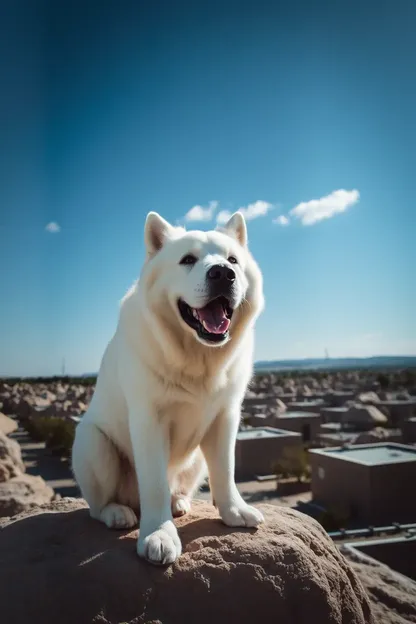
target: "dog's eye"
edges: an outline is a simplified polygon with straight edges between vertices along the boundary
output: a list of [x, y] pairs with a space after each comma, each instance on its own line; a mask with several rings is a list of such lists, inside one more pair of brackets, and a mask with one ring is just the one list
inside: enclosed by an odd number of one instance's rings
[[197, 262], [197, 258], [194, 256], [190, 254], [186, 255], [181, 259], [180, 264], [189, 265], [193, 265]]
[[238, 263], [236, 258], [234, 256], [230, 256], [228, 259], [228, 263], [229, 262], [232, 264], [236, 264]]

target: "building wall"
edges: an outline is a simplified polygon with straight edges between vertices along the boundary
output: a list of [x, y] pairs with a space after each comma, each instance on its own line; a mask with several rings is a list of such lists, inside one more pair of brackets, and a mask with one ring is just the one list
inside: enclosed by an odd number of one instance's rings
[[307, 415], [300, 417], [293, 418], [282, 416], [275, 420], [275, 426], [281, 429], [297, 432], [303, 435], [305, 426], [309, 426], [311, 435], [310, 440], [303, 439], [304, 442], [313, 441], [317, 441], [320, 431], [321, 419], [319, 415], [314, 414], [310, 414], [310, 416]]
[[[372, 466], [368, 466], [326, 455], [316, 454], [310, 453], [312, 473], [312, 481], [311, 486], [313, 499], [327, 507], [336, 506], [346, 507], [351, 512], [351, 519], [366, 525], [381, 525], [396, 522], [408, 523], [416, 521], [416, 498], [414, 491], [416, 480], [416, 461], [393, 464], [394, 463]], [[323, 479], [319, 475], [321, 467], [326, 472]]]
[[370, 485], [371, 507], [371, 512], [370, 521], [375, 524], [390, 524], [394, 522], [408, 523], [415, 522], [416, 518], [416, 461], [403, 463], [379, 465], [371, 468]]
[[416, 443], [416, 416], [403, 423], [403, 434], [404, 442], [410, 444]]
[[410, 401], [396, 402], [385, 401], [381, 401], [379, 406], [384, 407], [387, 411], [389, 415], [389, 420], [392, 427], [401, 427], [402, 429], [404, 423], [411, 417], [416, 409], [416, 403]]
[[291, 445], [295, 445], [301, 448], [301, 436], [297, 434], [290, 434], [288, 435], [279, 435], [274, 437], [245, 439], [237, 439], [235, 454], [235, 475], [238, 480], [247, 480], [255, 478], [256, 476], [274, 474], [273, 465], [279, 458], [283, 452], [284, 448]]
[[350, 445], [351, 443], [357, 435], [357, 433], [352, 433], [344, 434], [344, 438], [342, 440], [339, 433], [321, 433], [318, 437], [320, 443], [324, 446], [329, 447], [333, 447], [338, 446], [346, 442]]
[[[334, 508], [347, 512], [350, 519], [360, 521], [370, 516], [370, 501], [369, 496], [370, 484], [368, 467], [360, 464], [347, 461], [326, 455], [310, 453], [311, 468], [312, 474], [311, 485], [313, 500], [330, 509]], [[322, 478], [322, 468], [324, 473]]]
[[323, 407], [320, 412], [322, 416], [322, 423], [342, 423], [346, 412], [338, 411], [334, 411], [331, 408]]
[[322, 408], [325, 407], [325, 404], [322, 405], [311, 402], [308, 405], [308, 402], [296, 403], [298, 402], [289, 402], [287, 405], [288, 411], [296, 411], [312, 413], [321, 413]]
[[354, 391], [348, 391], [344, 392], [340, 391], [332, 392], [326, 394], [325, 398], [325, 402], [329, 405], [333, 407], [340, 407], [344, 405], [347, 401], [351, 401], [355, 398], [356, 392]]

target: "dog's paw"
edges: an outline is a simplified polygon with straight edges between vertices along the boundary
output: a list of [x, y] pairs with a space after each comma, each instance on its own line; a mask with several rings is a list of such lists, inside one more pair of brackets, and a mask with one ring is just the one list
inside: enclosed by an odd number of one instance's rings
[[248, 527], [253, 528], [264, 522], [264, 518], [262, 513], [257, 508], [250, 506], [243, 502], [242, 504], [234, 504], [220, 511], [221, 518], [226, 525], [233, 527]]
[[129, 507], [114, 503], [110, 503], [100, 511], [100, 519], [105, 523], [108, 528], [119, 529], [126, 529], [131, 528], [137, 524], [137, 518], [133, 510]]
[[191, 502], [189, 498], [185, 496], [173, 495], [171, 504], [172, 512], [173, 517], [179, 517], [184, 515], [191, 510]]
[[167, 521], [158, 529], [145, 536], [141, 537], [142, 530], [140, 532], [137, 547], [137, 552], [139, 556], [144, 558], [151, 563], [157, 565], [168, 565], [174, 562], [181, 555], [182, 549], [181, 542], [175, 526], [172, 521]]

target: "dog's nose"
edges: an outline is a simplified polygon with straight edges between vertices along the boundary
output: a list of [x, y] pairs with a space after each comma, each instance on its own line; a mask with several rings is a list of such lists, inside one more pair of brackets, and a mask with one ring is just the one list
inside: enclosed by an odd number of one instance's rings
[[225, 265], [218, 264], [211, 267], [208, 272], [207, 275], [210, 280], [221, 280], [232, 282], [234, 281], [236, 276], [234, 271]]

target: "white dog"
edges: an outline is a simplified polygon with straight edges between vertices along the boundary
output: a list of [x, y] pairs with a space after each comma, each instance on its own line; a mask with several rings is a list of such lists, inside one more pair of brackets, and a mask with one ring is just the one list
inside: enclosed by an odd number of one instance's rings
[[154, 212], [148, 214], [145, 226], [145, 241], [147, 256], [140, 278], [122, 300], [117, 328], [104, 354], [91, 404], [77, 427], [72, 456], [72, 468], [82, 493], [89, 505], [91, 516], [112, 528], [131, 528], [137, 523], [136, 513], [140, 512], [140, 528], [137, 549], [139, 555], [156, 564], [169, 564], [181, 555], [181, 544], [173, 518], [189, 511], [193, 494], [208, 474], [213, 500], [224, 523], [230, 526], [254, 527], [263, 521], [262, 514], [242, 500], [234, 481], [235, 442], [240, 420], [241, 403], [252, 374], [254, 322], [264, 307], [262, 275], [247, 247], [246, 224], [241, 213], [235, 213], [223, 228], [207, 232], [186, 230], [171, 225]]

